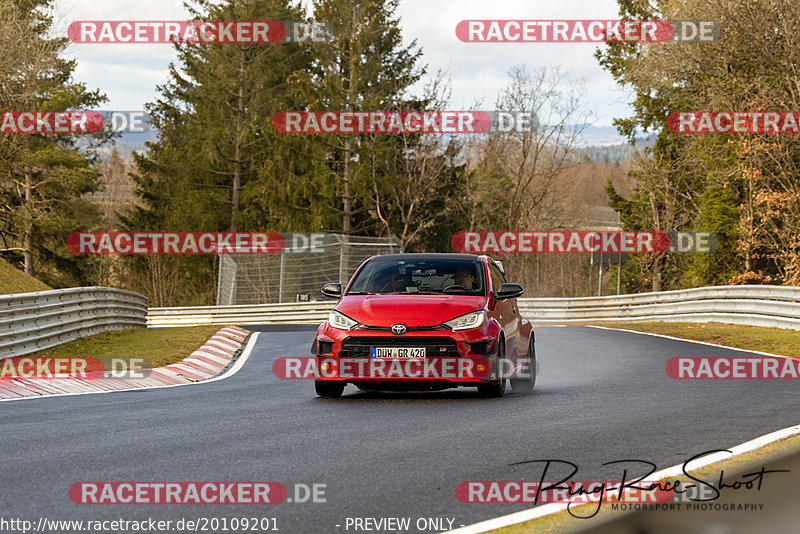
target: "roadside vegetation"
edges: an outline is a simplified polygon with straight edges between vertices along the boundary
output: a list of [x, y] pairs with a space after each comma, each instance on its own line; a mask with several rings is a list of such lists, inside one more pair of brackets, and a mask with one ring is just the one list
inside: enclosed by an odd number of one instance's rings
[[157, 367], [173, 364], [185, 358], [202, 345], [223, 326], [222, 325], [207, 326], [149, 329], [135, 329], [105, 332], [88, 337], [72, 341], [28, 355], [28, 357], [117, 358], [125, 360], [136, 359], [143, 359], [148, 363], [147, 367]]
[[618, 323], [598, 323], [597, 326], [630, 330], [671, 336], [691, 340], [700, 341], [748, 350], [758, 351], [793, 357], [800, 358], [800, 331], [786, 329], [714, 323], [654, 322], [644, 322], [638, 323], [620, 322]]
[[33, 277], [26, 275], [4, 260], [0, 258], [0, 295], [41, 291], [49, 290], [51, 287], [37, 279]]
[[[629, 162], [577, 151], [581, 132], [594, 119], [585, 106], [586, 86], [558, 67], [534, 68], [519, 64], [508, 72], [506, 85], [491, 102], [474, 103], [473, 109], [530, 112], [539, 119], [529, 132], [497, 132], [481, 136], [332, 134], [328, 135], [287, 135], [276, 132], [270, 122], [278, 111], [310, 109], [357, 110], [446, 110], [461, 107], [451, 101], [451, 84], [447, 74], [427, 65], [416, 41], [405, 41], [397, 11], [399, 0], [312, 0], [308, 13], [290, 0], [255, 2], [192, 0], [191, 14], [201, 20], [312, 20], [330, 25], [331, 42], [253, 46], [176, 43], [177, 60], [148, 108], [159, 137], [128, 161], [113, 151], [104, 161], [86, 144], [99, 145], [105, 139], [71, 136], [9, 136], [8, 151], [0, 147], [0, 256], [53, 286], [108, 285], [144, 292], [152, 306], [213, 305], [216, 293], [216, 258], [208, 256], [74, 256], [65, 247], [66, 236], [73, 231], [221, 231], [328, 232], [368, 236], [397, 235], [407, 251], [451, 251], [450, 239], [457, 231], [512, 228], [551, 229], [594, 224], [593, 207], [606, 209], [603, 188], [608, 179], [623, 193]], [[93, 109], [104, 101], [104, 95], [71, 79], [76, 64], [65, 59], [66, 39], [53, 39], [54, 0], [8, 0], [1, 3], [0, 22], [19, 30], [0, 37], [10, 68], [0, 69], [3, 109]], [[594, 286], [586, 257], [511, 259], [515, 276], [529, 287], [529, 295], [587, 295]], [[47, 54], [31, 55], [31, 42], [37, 43]], [[18, 76], [11, 65], [22, 71], [44, 73], [38, 76]]]
[[[142, 291], [153, 306], [205, 305], [215, 303], [217, 258], [209, 256], [75, 256], [64, 244], [72, 231], [222, 231], [325, 232], [369, 236], [398, 236], [407, 251], [451, 252], [450, 238], [457, 231], [586, 229], [621, 225], [628, 231], [707, 231], [719, 237], [715, 251], [703, 254], [633, 255], [621, 269], [622, 293], [729, 284], [800, 284], [800, 135], [680, 135], [667, 129], [668, 113], [683, 110], [800, 110], [795, 71], [800, 59], [797, 28], [800, 22], [797, 0], [686, 0], [682, 2], [617, 0], [621, 20], [723, 20], [721, 37], [714, 42], [638, 43], [606, 42], [595, 58], [633, 97], [633, 115], [614, 120], [619, 132], [631, 140], [649, 138], [626, 149], [584, 150], [581, 134], [594, 117], [585, 105], [587, 86], [559, 67], [513, 66], [494, 101], [474, 103], [473, 109], [531, 112], [537, 119], [532, 129], [471, 136], [431, 134], [395, 135], [354, 134], [284, 135], [270, 125], [276, 112], [291, 110], [446, 110], [454, 107], [448, 74], [426, 64], [422, 48], [402, 34], [397, 0], [311, 0], [307, 10], [290, 0], [255, 2], [191, 0], [191, 15], [201, 20], [311, 20], [329, 25], [333, 39], [323, 42], [257, 46], [175, 42], [177, 60], [147, 108], [159, 135], [129, 161], [114, 153], [104, 162], [92, 148], [108, 142], [108, 135], [78, 136], [4, 135], [0, 147], [0, 256], [51, 286], [109, 285]], [[54, 36], [55, 0], [2, 0], [0, 22], [10, 30], [0, 35], [0, 109], [94, 109], [105, 103], [105, 95], [72, 79], [77, 65], [66, 56], [67, 38]], [[598, 280], [585, 255], [497, 255], [530, 296], [582, 296], [594, 293]], [[599, 284], [616, 286], [615, 268]]]
[[621, 20], [696, 20], [721, 21], [722, 31], [718, 40], [703, 43], [639, 44], [608, 43], [595, 54], [599, 62], [625, 88], [633, 92], [633, 115], [614, 120], [621, 133], [631, 138], [651, 131], [656, 134], [655, 144], [629, 174], [634, 190], [632, 194], [620, 193], [612, 183], [606, 187], [610, 205], [618, 211], [627, 230], [708, 231], [719, 236], [716, 251], [700, 254], [637, 255], [622, 269], [623, 292], [654, 291], [727, 284], [773, 284], [800, 285], [800, 183], [797, 179], [800, 162], [800, 138], [796, 135], [748, 134], [689, 135], [670, 132], [665, 121], [670, 112], [708, 110], [788, 111], [800, 109], [795, 70], [800, 58], [799, 33], [787, 30], [800, 24], [797, 0], [731, 1], [706, 0], [662, 1], [617, 0]]

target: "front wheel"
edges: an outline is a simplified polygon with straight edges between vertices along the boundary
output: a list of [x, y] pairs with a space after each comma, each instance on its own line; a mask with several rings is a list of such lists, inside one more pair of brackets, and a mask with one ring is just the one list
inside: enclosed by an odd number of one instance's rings
[[345, 385], [345, 382], [323, 381], [315, 380], [315, 391], [318, 396], [326, 398], [338, 398], [342, 396]]
[[526, 361], [522, 373], [523, 373], [522, 377], [511, 378], [512, 390], [524, 393], [532, 391], [535, 385], [536, 379], [536, 364], [535, 347], [532, 335], [528, 347]]
[[497, 379], [483, 384], [478, 385], [478, 390], [479, 394], [485, 397], [502, 397], [506, 392], [506, 379], [503, 373], [504, 366], [503, 362], [505, 357], [505, 341], [502, 337], [498, 339], [498, 346], [495, 360], [493, 364], [494, 369], [493, 374], [498, 377]]

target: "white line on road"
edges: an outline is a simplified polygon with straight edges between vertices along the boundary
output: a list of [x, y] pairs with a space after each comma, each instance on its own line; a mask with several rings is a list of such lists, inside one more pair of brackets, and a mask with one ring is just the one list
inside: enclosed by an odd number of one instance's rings
[[[449, 534], [479, 534], [540, 518], [567, 510], [570, 502], [545, 504], [537, 507], [473, 524], [450, 531]], [[763, 435], [742, 444], [730, 448], [731, 454], [723, 452], [715, 453], [693, 462], [691, 472], [723, 460], [728, 460], [763, 447], [770, 444], [793, 436], [800, 435], [800, 425], [796, 425]], [[722, 348], [742, 352], [748, 352], [768, 356], [782, 358], [791, 358], [786, 356], [751, 350], [725, 346], [701, 341], [689, 340], [666, 335], [592, 325], [580, 325], [607, 330], [615, 330], [653, 336]], [[649, 476], [647, 480], [655, 480], [682, 475], [684, 464], [680, 464], [662, 470]]]
[[[450, 534], [479, 534], [540, 518], [567, 510], [569, 502], [554, 503], [538, 506], [534, 508], [495, 518], [450, 531]], [[714, 453], [693, 462], [691, 472], [724, 460], [729, 460], [746, 453], [754, 451], [767, 445], [793, 436], [800, 435], [800, 424], [779, 430], [756, 438], [752, 440], [730, 448], [731, 453], [722, 452]], [[654, 473], [646, 478], [651, 481], [683, 475], [684, 464], [678, 464]]]
[[691, 343], [717, 347], [740, 352], [745, 352], [786, 359], [795, 359], [788, 356], [753, 350], [733, 347], [706, 342], [682, 338], [661, 334], [617, 328], [613, 328], [595, 325], [581, 325], [587, 327], [608, 330], [613, 330], [665, 338], [675, 340]]

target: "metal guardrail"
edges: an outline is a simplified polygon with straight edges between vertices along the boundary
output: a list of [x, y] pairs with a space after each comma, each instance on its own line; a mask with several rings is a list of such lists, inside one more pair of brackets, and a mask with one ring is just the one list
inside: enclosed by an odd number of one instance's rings
[[147, 327], [158, 327], [234, 324], [239, 325], [286, 323], [304, 324], [319, 323], [327, 319], [329, 311], [337, 304], [334, 300], [297, 303], [194, 307], [149, 308], [147, 318]]
[[[141, 327], [160, 327], [229, 324], [321, 323], [335, 304], [334, 300], [280, 304], [166, 308], [146, 308], [146, 297], [134, 292], [105, 287], [87, 287], [0, 296], [0, 357], [20, 356], [103, 331]], [[518, 302], [521, 314], [537, 325], [643, 321], [719, 322], [785, 328], [800, 330], [800, 287], [772, 286], [720, 286], [685, 290], [602, 297], [568, 298], [520, 298]]]
[[6, 295], [0, 295], [0, 358], [24, 355], [79, 338], [110, 330], [146, 327], [147, 306], [145, 297], [135, 292], [105, 287], [81, 287], [66, 289]]
[[[800, 330], [800, 287], [772, 286], [720, 286], [684, 290], [601, 297], [569, 298], [519, 298], [518, 302], [521, 314], [535, 324], [568, 324], [658, 320], [656, 321], [718, 322], [787, 328]], [[224, 324], [319, 323], [325, 319], [335, 300], [303, 303], [173, 308], [150, 308], [147, 321], [148, 327], [156, 327]]]
[[561, 324], [650, 321], [717, 322], [795, 329], [800, 329], [800, 287], [774, 286], [718, 286], [683, 290], [601, 297], [553, 299], [519, 299], [520, 312], [535, 324], [557, 323]]

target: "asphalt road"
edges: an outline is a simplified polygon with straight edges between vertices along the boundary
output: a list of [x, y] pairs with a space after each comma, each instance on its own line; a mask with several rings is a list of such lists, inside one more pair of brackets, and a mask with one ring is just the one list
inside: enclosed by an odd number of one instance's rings
[[[350, 386], [339, 401], [316, 398], [311, 381], [281, 381], [272, 374], [272, 362], [279, 356], [307, 356], [314, 334], [309, 328], [265, 328], [246, 364], [236, 375], [217, 382], [175, 388], [0, 403], [0, 519], [71, 519], [82, 520], [274, 517], [281, 533], [336, 533], [368, 531], [347, 526], [347, 518], [410, 517], [412, 533], [419, 518], [448, 518], [453, 528], [526, 508], [520, 505], [460, 504], [454, 490], [464, 480], [539, 480], [541, 464], [508, 465], [528, 460], [559, 459], [578, 464], [577, 480], [619, 480], [619, 467], [600, 465], [620, 458], [650, 460], [660, 469], [680, 463], [703, 451], [728, 447], [797, 423], [800, 401], [796, 381], [676, 381], [666, 376], [665, 363], [672, 356], [730, 356], [734, 351], [658, 337], [584, 327], [536, 327], [540, 373], [534, 394], [512, 394], [500, 399], [481, 399], [473, 388], [429, 393], [363, 393]], [[68, 498], [69, 485], [83, 481], [276, 481], [293, 491], [294, 484], [325, 484], [325, 503], [284, 503], [273, 505], [76, 505]]]

